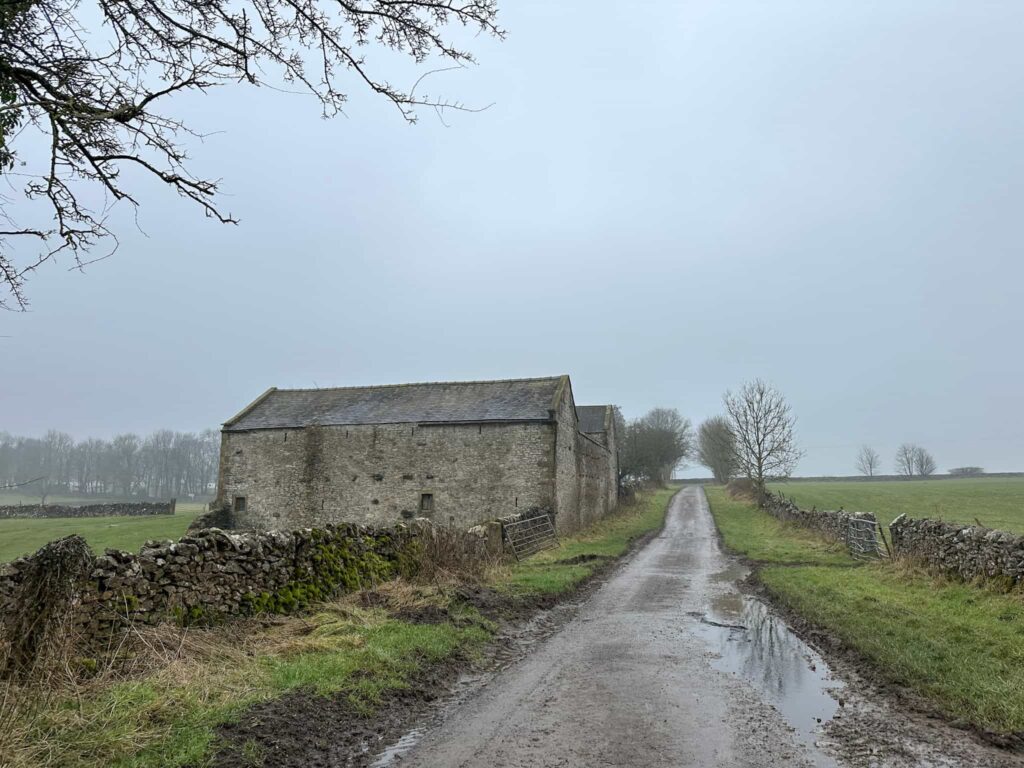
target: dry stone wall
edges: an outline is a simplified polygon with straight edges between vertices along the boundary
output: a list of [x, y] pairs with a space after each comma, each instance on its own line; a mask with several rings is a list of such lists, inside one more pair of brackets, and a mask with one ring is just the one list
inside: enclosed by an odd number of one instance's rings
[[[416, 525], [382, 529], [351, 525], [289, 531], [229, 533], [218, 529], [201, 530], [174, 542], [150, 542], [137, 554], [109, 549], [93, 559], [87, 577], [78, 585], [71, 625], [86, 646], [103, 648], [117, 630], [130, 623], [153, 624], [170, 620], [185, 624], [214, 622], [225, 618], [267, 611], [285, 613], [300, 609], [310, 602], [375, 584], [412, 571], [415, 551], [424, 523], [418, 520]], [[0, 566], [0, 647], [17, 623], [17, 617], [36, 611], [39, 594], [32, 579], [36, 559], [45, 558], [53, 543], [34, 555]]]
[[175, 501], [166, 502], [114, 503], [93, 504], [80, 506], [60, 505], [46, 505], [32, 504], [0, 506], [0, 519], [17, 518], [81, 518], [115, 516], [171, 515], [175, 513]]
[[911, 559], [948, 575], [955, 575], [967, 581], [978, 579], [1004, 579], [1009, 587], [1021, 585], [1024, 580], [1024, 536], [977, 526], [967, 526], [926, 519], [911, 519], [901, 515], [890, 526], [894, 555]]
[[807, 510], [799, 508], [795, 503], [779, 495], [769, 493], [763, 509], [775, 518], [817, 531], [830, 540], [847, 542], [851, 520], [864, 520], [876, 522], [875, 514], [863, 512], [847, 512], [843, 510]]
[[[889, 526], [892, 554], [924, 565], [938, 572], [968, 581], [983, 580], [1002, 580], [1008, 588], [1024, 585], [1024, 536], [977, 526], [970, 526], [927, 519], [911, 519], [902, 514]], [[833, 540], [849, 542], [848, 532], [851, 520], [875, 520], [874, 514], [857, 512], [805, 510], [781, 496], [770, 493], [763, 509], [776, 518], [818, 531]]]

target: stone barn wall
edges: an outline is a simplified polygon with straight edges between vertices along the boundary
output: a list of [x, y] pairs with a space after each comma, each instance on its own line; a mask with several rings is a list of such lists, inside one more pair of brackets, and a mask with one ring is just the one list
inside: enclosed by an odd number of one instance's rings
[[589, 526], [606, 515], [614, 508], [613, 498], [617, 502], [617, 493], [615, 483], [612, 478], [612, 456], [609, 450], [581, 433], [577, 442], [577, 473], [579, 480], [579, 520], [581, 527]]
[[0, 506], [0, 519], [15, 518], [81, 518], [115, 516], [171, 515], [175, 513], [175, 501], [170, 502], [108, 503], [77, 506], [65, 505], [45, 505], [33, 504]]
[[556, 525], [559, 534], [569, 533], [582, 528], [582, 519], [580, 501], [580, 487], [578, 459], [577, 454], [580, 437], [575, 406], [570, 389], [559, 400], [559, 408], [555, 442], [555, 502], [554, 506]]
[[[221, 476], [218, 504], [233, 507], [236, 497], [245, 497], [245, 512], [233, 511], [232, 524], [237, 528], [276, 529], [346, 522], [386, 526], [413, 517], [425, 517], [438, 524], [452, 524], [464, 528], [523, 509], [535, 507], [554, 508], [554, 423], [474, 423], [458, 424], [327, 426], [222, 433]], [[421, 508], [423, 494], [431, 494], [432, 509]]]

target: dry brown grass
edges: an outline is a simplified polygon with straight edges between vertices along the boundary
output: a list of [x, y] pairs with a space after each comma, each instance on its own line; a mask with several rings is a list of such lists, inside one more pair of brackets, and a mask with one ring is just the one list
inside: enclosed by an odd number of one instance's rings
[[412, 556], [415, 563], [415, 581], [440, 586], [449, 586], [462, 583], [479, 584], [487, 581], [495, 569], [501, 565], [504, 553], [488, 551], [484, 541], [474, 534], [453, 527], [433, 526], [424, 528], [419, 536]]
[[757, 496], [756, 489], [753, 481], [747, 478], [738, 478], [729, 481], [726, 485], [725, 490], [731, 499], [752, 502], [756, 500]]
[[211, 628], [185, 628], [170, 624], [130, 627], [104, 664], [93, 667], [70, 657], [46, 676], [21, 683], [0, 682], [0, 768], [27, 768], [80, 765], [85, 753], [126, 756], [152, 750], [175, 739], [183, 720], [207, 718], [209, 713], [257, 701], [274, 694], [263, 659], [300, 664], [310, 657], [374, 651], [367, 647], [374, 630], [394, 617], [450, 609], [450, 591], [435, 585], [395, 580], [366, 591], [318, 604], [310, 615], [268, 616], [233, 621]]
[[[453, 605], [450, 596], [458, 585], [484, 583], [501, 564], [501, 554], [490, 554], [479, 537], [451, 528], [431, 528], [420, 537], [414, 556], [415, 581], [395, 580], [315, 606], [311, 614], [235, 619], [212, 628], [184, 628], [170, 622], [154, 626], [128, 624], [104, 649], [89, 649], [68, 631], [49, 634], [63, 642], [49, 643], [46, 663], [34, 666], [30, 676], [0, 682], [0, 768], [33, 768], [43, 766], [115, 765], [122, 756], [145, 755], [139, 765], [192, 764], [195, 755], [204, 755], [214, 724], [234, 710], [281, 692], [296, 678], [344, 680], [352, 672], [346, 664], [393, 664], [408, 643], [455, 642], [440, 639], [460, 632], [475, 620], [465, 621], [465, 606]], [[408, 630], [396, 629], [392, 616], [408, 623]], [[391, 643], [393, 650], [376, 650], [378, 645]], [[386, 676], [373, 685], [391, 685]]]
[[[133, 685], [144, 680], [147, 687], [157, 691], [187, 690], [194, 706], [205, 706], [233, 699], [244, 699], [252, 692], [244, 677], [229, 672], [244, 668], [268, 641], [265, 622], [240, 622], [210, 630], [192, 630], [168, 624], [150, 627], [130, 627], [108, 659], [100, 665], [92, 659], [66, 658], [60, 666], [51, 666], [49, 673], [21, 683], [9, 681], [0, 684], [0, 768], [27, 768], [31, 766], [76, 764], [76, 754], [88, 748], [89, 736], [102, 733], [110, 708], [121, 707], [124, 700], [133, 693]], [[166, 737], [171, 726], [153, 727], [176, 702], [153, 701], [140, 705], [134, 722], [123, 723], [119, 733], [97, 736], [97, 748], [113, 748], [126, 754], [144, 749]], [[80, 734], [73, 746], [56, 736], [63, 731]]]

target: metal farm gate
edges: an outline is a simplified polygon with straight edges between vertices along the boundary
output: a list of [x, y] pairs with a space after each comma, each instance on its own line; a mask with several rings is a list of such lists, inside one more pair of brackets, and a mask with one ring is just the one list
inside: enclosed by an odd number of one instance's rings
[[518, 560], [546, 549], [557, 547], [558, 542], [551, 514], [543, 514], [510, 523], [506, 523], [502, 525], [503, 534], [506, 542]]
[[869, 518], [850, 518], [847, 525], [846, 544], [850, 553], [854, 558], [862, 560], [876, 559], [887, 556], [888, 545], [876, 520]]

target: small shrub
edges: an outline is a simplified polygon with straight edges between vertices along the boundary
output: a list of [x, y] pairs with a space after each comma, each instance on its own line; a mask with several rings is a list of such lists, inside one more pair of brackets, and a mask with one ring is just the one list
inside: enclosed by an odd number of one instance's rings
[[490, 573], [501, 564], [502, 554], [488, 551], [486, 540], [475, 534], [453, 527], [423, 526], [415, 543], [407, 549], [404, 575], [413, 580], [423, 583], [480, 583], [486, 580]]
[[747, 500], [752, 501], [756, 499], [756, 489], [753, 481], [748, 478], [738, 478], [730, 481], [726, 486], [726, 491], [731, 498], [737, 500]]

